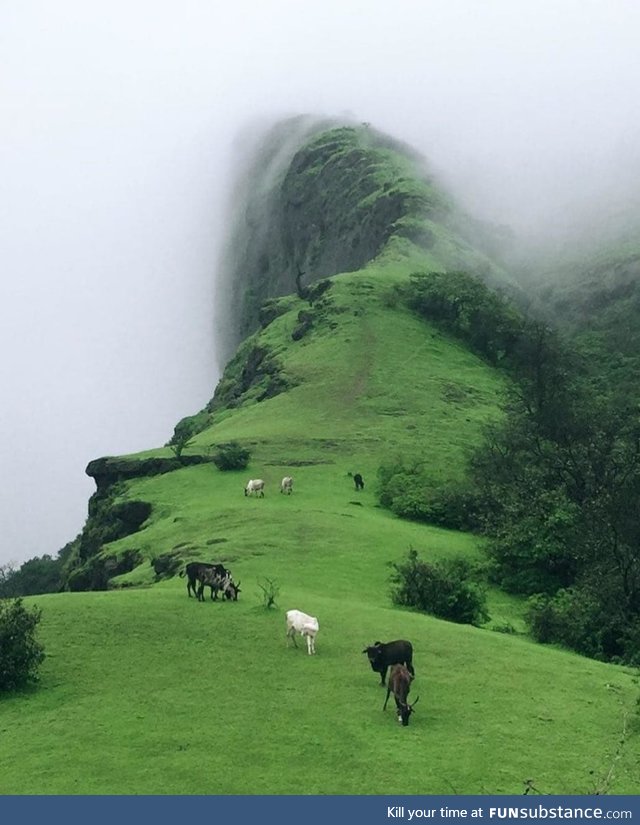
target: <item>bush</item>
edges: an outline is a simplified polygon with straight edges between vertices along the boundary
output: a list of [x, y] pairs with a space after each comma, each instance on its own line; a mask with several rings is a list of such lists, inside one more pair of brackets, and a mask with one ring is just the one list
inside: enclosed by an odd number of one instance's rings
[[213, 457], [213, 461], [217, 468], [222, 471], [235, 470], [241, 470], [247, 467], [250, 457], [250, 451], [234, 441], [218, 445], [217, 451]]
[[35, 636], [36, 627], [41, 618], [41, 611], [34, 607], [31, 611], [25, 607], [21, 598], [0, 600], [0, 691], [12, 691], [38, 681], [38, 669], [44, 658], [44, 649]]
[[478, 625], [488, 620], [489, 616], [486, 607], [486, 594], [478, 582], [474, 580], [476, 574], [472, 566], [466, 559], [458, 558], [429, 563], [418, 558], [417, 551], [410, 549], [406, 561], [392, 564], [396, 571], [392, 575], [391, 580], [395, 586], [392, 590], [392, 599], [395, 604], [414, 607], [443, 619], [456, 622]]
[[471, 491], [465, 487], [464, 483], [450, 481], [438, 487], [433, 487], [433, 481], [424, 470], [424, 463], [420, 461], [408, 461], [399, 457], [394, 462], [381, 466], [378, 471], [379, 493], [379, 502], [401, 518], [434, 524], [451, 529], [471, 531], [479, 529], [480, 523], [477, 503]]
[[276, 581], [265, 577], [261, 580], [258, 580], [258, 585], [261, 591], [261, 597], [263, 606], [267, 609], [277, 606], [276, 600], [280, 592], [280, 588]]
[[492, 631], [502, 633], [508, 635], [513, 635], [517, 634], [517, 630], [511, 623], [507, 621], [500, 624], [496, 624], [491, 626], [490, 628]]
[[604, 609], [600, 593], [595, 594], [582, 587], [560, 589], [554, 596], [539, 594], [529, 598], [525, 618], [534, 640], [544, 643], [556, 643], [595, 659], [637, 665], [640, 661], [640, 622], [631, 625], [620, 612], [613, 609]]

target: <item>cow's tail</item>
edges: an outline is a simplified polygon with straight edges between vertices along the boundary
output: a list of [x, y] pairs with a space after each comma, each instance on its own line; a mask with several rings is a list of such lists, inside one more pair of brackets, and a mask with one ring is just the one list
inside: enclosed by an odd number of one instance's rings
[[186, 568], [180, 572], [179, 575], [180, 577], [184, 577], [186, 574]]

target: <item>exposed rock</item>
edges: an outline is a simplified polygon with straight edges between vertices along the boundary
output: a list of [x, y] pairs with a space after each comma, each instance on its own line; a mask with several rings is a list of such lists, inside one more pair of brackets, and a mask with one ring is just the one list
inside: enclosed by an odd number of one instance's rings
[[134, 478], [153, 476], [169, 472], [186, 467], [211, 462], [211, 457], [199, 455], [183, 455], [179, 458], [175, 457], [155, 457], [139, 459], [134, 458], [102, 457], [91, 461], [84, 472], [95, 480], [98, 492], [103, 493], [114, 484]]

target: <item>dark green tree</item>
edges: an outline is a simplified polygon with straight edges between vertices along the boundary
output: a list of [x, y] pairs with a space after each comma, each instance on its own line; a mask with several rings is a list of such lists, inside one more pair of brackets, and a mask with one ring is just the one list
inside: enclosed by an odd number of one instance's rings
[[45, 656], [43, 645], [36, 639], [36, 629], [41, 617], [41, 611], [37, 608], [29, 609], [25, 607], [21, 598], [0, 600], [0, 691], [12, 691], [38, 681], [38, 670]]

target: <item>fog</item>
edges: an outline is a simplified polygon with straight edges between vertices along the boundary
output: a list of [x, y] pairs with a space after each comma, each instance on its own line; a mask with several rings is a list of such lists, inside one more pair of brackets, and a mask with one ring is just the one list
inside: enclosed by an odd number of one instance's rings
[[81, 530], [94, 483], [83, 474], [90, 458], [149, 449], [167, 442], [178, 419], [199, 410], [211, 396], [220, 371], [214, 348], [215, 274], [231, 208], [229, 201], [236, 161], [244, 153], [237, 140], [257, 124], [298, 113], [355, 118], [405, 141], [423, 153], [467, 209], [478, 217], [511, 226], [525, 238], [546, 238], [607, 215], [626, 216], [628, 203], [637, 205], [640, 135], [638, 39], [640, 7], [636, 2], [421, 0], [304, 3], [285, 0], [223, 4], [208, 0], [112, 0], [108, 3], [25, 1], [0, 6], [1, 106], [0, 156], [2, 279], [0, 458], [2, 470], [0, 564], [56, 552]]

